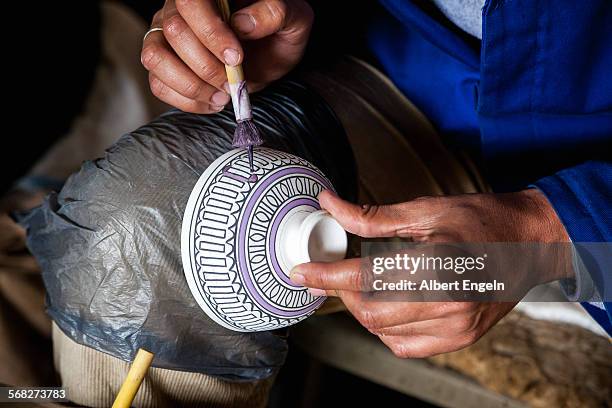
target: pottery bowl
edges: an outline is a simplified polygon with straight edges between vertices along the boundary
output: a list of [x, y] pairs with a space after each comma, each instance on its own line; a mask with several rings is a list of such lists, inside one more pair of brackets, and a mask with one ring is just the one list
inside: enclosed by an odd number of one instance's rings
[[321, 171], [307, 161], [292, 154], [261, 147], [254, 150], [252, 171], [249, 165], [248, 156], [244, 149], [233, 150], [216, 159], [200, 177], [192, 191], [183, 217], [181, 248], [184, 273], [192, 294], [201, 308], [212, 320], [229, 329], [243, 332], [271, 330], [292, 325], [311, 315], [326, 298], [312, 296], [307, 289], [292, 282], [289, 278], [289, 272], [296, 264], [312, 261], [332, 261], [344, 258], [347, 246], [346, 233], [334, 219], [321, 210], [316, 196], [324, 189], [334, 189], [330, 182]]

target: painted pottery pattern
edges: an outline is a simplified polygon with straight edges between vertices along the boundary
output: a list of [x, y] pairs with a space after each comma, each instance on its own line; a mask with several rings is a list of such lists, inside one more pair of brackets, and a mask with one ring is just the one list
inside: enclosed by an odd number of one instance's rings
[[242, 149], [233, 150], [220, 157], [203, 173], [193, 189], [184, 215], [181, 244], [184, 271], [191, 291], [201, 308], [216, 322], [230, 329], [240, 331], [255, 331], [270, 330], [292, 325], [312, 314], [325, 298], [311, 296], [305, 288], [293, 284], [288, 277], [288, 271], [282, 269], [277, 258], [278, 240], [277, 233], [284, 216], [297, 207], [320, 210], [316, 197], [324, 189], [332, 189], [331, 183], [319, 170], [305, 160], [290, 154], [266, 148], [256, 148], [254, 154], [254, 170], [250, 170], [246, 151]]

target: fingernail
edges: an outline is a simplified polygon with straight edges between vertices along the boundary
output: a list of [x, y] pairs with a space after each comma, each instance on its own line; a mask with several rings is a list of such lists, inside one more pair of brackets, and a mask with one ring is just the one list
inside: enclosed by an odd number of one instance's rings
[[314, 288], [309, 288], [308, 291], [311, 295], [317, 297], [322, 296], [326, 296], [326, 294], [325, 290]]
[[243, 33], [246, 34], [250, 33], [255, 27], [255, 21], [253, 17], [249, 14], [239, 13], [240, 14], [235, 14], [232, 20], [234, 28]]
[[218, 112], [224, 109], [224, 106], [210, 105], [210, 109], [214, 112]]
[[229, 48], [224, 50], [223, 55], [226, 65], [234, 66], [238, 64], [240, 56], [238, 51], [234, 49]]
[[230, 88], [229, 82], [226, 81], [222, 86], [223, 90], [224, 89], [229, 95], [231, 91]]
[[221, 91], [217, 91], [212, 95], [211, 99], [211, 103], [214, 105], [222, 106], [228, 103], [230, 99], [230, 96], [225, 92]]
[[305, 277], [302, 274], [298, 273], [292, 271], [290, 274], [290, 280], [295, 283], [300, 285], [304, 285], [305, 281]]

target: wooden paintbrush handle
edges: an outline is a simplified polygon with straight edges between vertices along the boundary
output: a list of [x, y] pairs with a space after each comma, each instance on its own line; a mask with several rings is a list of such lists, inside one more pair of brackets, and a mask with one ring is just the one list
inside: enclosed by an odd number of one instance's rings
[[230, 10], [229, 0], [216, 0], [217, 5], [221, 13], [222, 19], [227, 23], [229, 23], [231, 14], [231, 8]]
[[112, 406], [112, 408], [129, 408], [135, 397], [146, 374], [150, 366], [154, 356], [154, 354], [143, 349], [139, 349], [134, 359], [126, 377]]
[[[249, 96], [246, 87], [246, 82], [243, 71], [242, 65], [233, 66], [225, 65], [226, 74], [227, 74], [231, 97], [236, 120], [239, 122], [252, 119], [252, 114]], [[215, 0], [220, 11], [223, 21], [229, 24], [231, 16], [231, 12], [229, 4], [229, 0]]]

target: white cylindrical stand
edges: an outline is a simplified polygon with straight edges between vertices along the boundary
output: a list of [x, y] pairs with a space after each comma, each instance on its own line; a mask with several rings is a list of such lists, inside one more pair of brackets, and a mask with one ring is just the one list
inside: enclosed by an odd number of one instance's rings
[[299, 264], [309, 262], [330, 262], [345, 259], [348, 242], [346, 233], [340, 225], [328, 212], [323, 210], [313, 211], [298, 208], [287, 216], [286, 220], [280, 225], [277, 237], [278, 259], [282, 269], [288, 274], [291, 269]]

